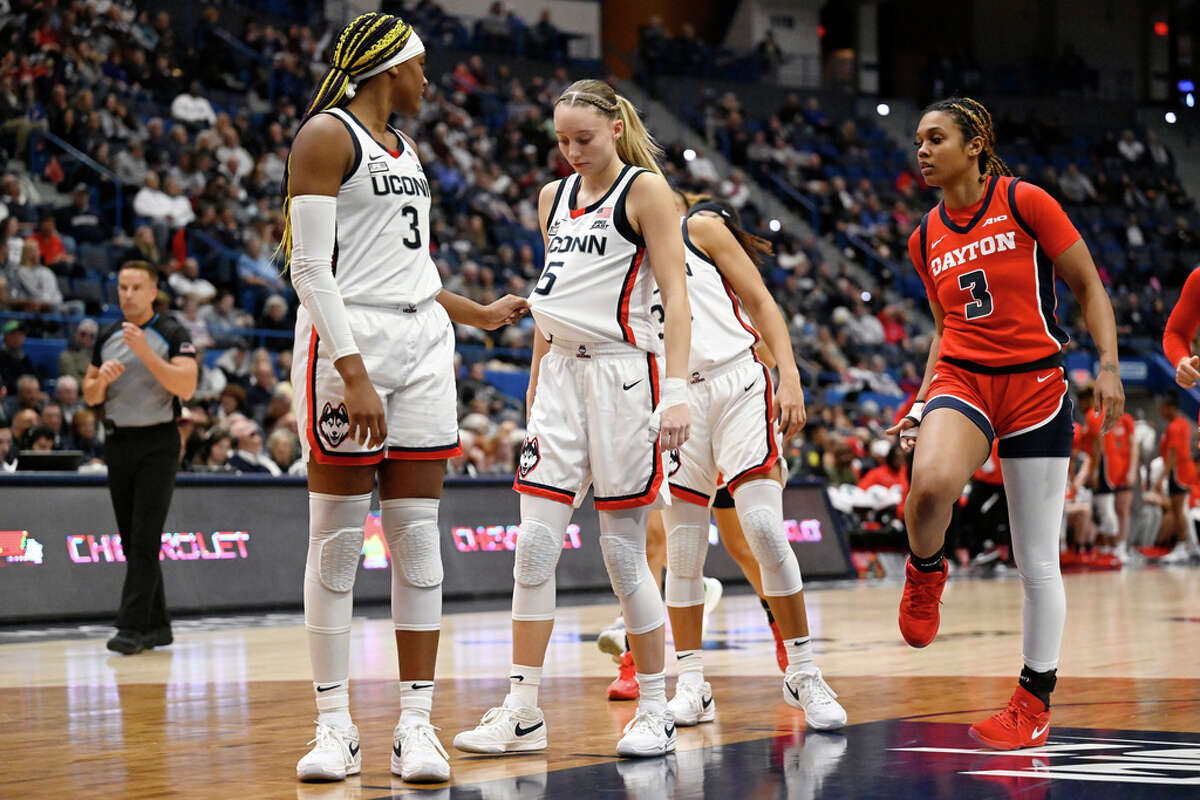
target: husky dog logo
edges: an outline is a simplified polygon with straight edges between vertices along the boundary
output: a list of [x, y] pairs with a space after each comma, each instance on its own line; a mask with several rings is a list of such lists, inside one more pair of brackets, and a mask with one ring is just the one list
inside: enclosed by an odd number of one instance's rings
[[319, 418], [318, 429], [321, 435], [334, 449], [345, 439], [349, 432], [349, 421], [348, 412], [344, 403], [340, 403], [336, 408], [327, 401]]
[[538, 439], [535, 435], [534, 437], [525, 439], [521, 451], [519, 466], [519, 471], [522, 478], [526, 477], [536, 466], [540, 460], [540, 455]]
[[692, 384], [697, 384], [706, 381], [699, 371], [693, 371], [691, 375], [690, 382]]
[[669, 451], [668, 455], [669, 459], [668, 470], [668, 477], [672, 477], [681, 469], [681, 459], [678, 449]]
[[586, 345], [579, 345], [576, 353], [576, 357], [582, 359], [589, 359], [592, 357], [588, 353]]

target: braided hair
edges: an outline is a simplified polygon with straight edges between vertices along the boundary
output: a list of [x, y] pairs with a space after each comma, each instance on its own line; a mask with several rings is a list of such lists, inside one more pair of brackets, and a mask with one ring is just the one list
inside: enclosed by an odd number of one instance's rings
[[980, 183], [985, 181], [988, 175], [1009, 176], [1013, 174], [1008, 166], [995, 152], [995, 136], [991, 115], [983, 104], [969, 97], [951, 97], [931, 104], [923, 111], [923, 115], [935, 111], [946, 113], [953, 118], [963, 134], [964, 142], [968, 142], [977, 137], [982, 138], [983, 148], [979, 156]]
[[619, 159], [624, 163], [642, 167], [662, 175], [662, 170], [658, 163], [664, 152], [645, 127], [636, 109], [629, 100], [615, 92], [605, 81], [587, 79], [574, 82], [566, 88], [555, 102], [556, 107], [561, 104], [576, 106], [589, 105], [611, 120], [620, 119], [623, 123], [623, 133], [616, 143], [616, 151]]
[[[374, 12], [359, 15], [343, 28], [337, 39], [332, 52], [331, 64], [312, 95], [300, 123], [300, 127], [318, 113], [343, 105], [354, 93], [352, 86], [353, 79], [370, 71], [397, 55], [407, 44], [413, 32], [412, 26], [397, 16]], [[284, 229], [276, 255], [281, 256], [285, 266], [290, 257], [292, 241], [289, 192], [290, 155], [282, 180]]]

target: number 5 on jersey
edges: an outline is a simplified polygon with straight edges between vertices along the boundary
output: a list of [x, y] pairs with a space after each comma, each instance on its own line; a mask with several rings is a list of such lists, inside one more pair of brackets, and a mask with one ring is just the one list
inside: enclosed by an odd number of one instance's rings
[[961, 289], [970, 293], [974, 301], [964, 304], [964, 315], [966, 320], [973, 320], [989, 316], [993, 311], [993, 303], [992, 296], [988, 290], [986, 275], [983, 270], [976, 270], [960, 275], [958, 283]]
[[565, 262], [561, 261], [556, 261], [547, 263], [542, 275], [539, 280], [538, 284], [534, 291], [535, 294], [544, 295], [549, 294], [557, 278], [557, 274], [553, 270], [562, 267]]

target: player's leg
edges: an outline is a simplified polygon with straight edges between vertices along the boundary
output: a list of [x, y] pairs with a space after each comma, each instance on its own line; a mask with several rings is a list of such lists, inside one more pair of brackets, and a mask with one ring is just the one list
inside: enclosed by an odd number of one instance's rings
[[732, 498], [727, 487], [721, 487], [714, 497], [712, 512], [722, 543], [756, 593], [765, 615], [775, 643], [776, 659], [781, 672], [786, 672], [787, 658], [785, 646], [773, 613], [763, 594], [760, 569], [758, 563], [750, 549], [739, 521]]
[[899, 614], [900, 629], [906, 641], [914, 647], [925, 647], [936, 637], [940, 619], [938, 606], [948, 571], [943, 554], [945, 530], [950, 521], [953, 507], [970, 477], [988, 457], [993, 433], [990, 424], [978, 411], [963, 404], [952, 404], [954, 398], [940, 396], [926, 404], [914, 455], [911, 488], [905, 504], [905, 519], [908, 532], [910, 555], [906, 568], [906, 583]]
[[447, 754], [438, 740], [430, 719], [435, 685], [435, 668], [440, 635], [443, 573], [438, 522], [439, 505], [445, 471], [445, 460], [387, 460], [380, 468], [381, 526], [391, 557], [392, 580], [391, 609], [397, 653], [401, 715], [394, 729], [391, 771], [409, 782], [447, 781], [450, 771]]
[[1133, 497], [1133, 491], [1128, 488], [1115, 491], [1115, 500], [1118, 529], [1115, 551], [1118, 558], [1123, 562], [1129, 559], [1129, 537], [1131, 526], [1131, 517]]
[[[598, 647], [603, 652], [610, 655], [618, 666], [618, 674], [607, 688], [606, 695], [609, 700], [621, 701], [638, 699], [639, 687], [636, 677], [636, 665], [630, 648], [623, 615], [617, 617], [613, 626], [601, 632], [597, 640]], [[662, 512], [653, 510], [648, 516], [646, 534], [647, 562], [661, 594], [663, 587], [663, 578], [667, 563], [667, 544]]]
[[846, 714], [813, 661], [813, 653], [804, 601], [802, 577], [798, 561], [785, 533], [782, 506], [782, 468], [777, 461], [769, 476], [752, 475], [734, 482], [731, 488], [741, 528], [760, 569], [763, 593], [779, 627], [788, 661], [783, 686], [783, 695], [788, 704], [804, 710], [808, 727], [821, 730], [835, 729], [846, 725]]
[[297, 776], [302, 780], [338, 780], [361, 771], [358, 730], [351, 721], [348, 689], [350, 636], [353, 602], [352, 591], [362, 548], [365, 521], [375, 480], [375, 465], [347, 466], [320, 464], [314, 460], [308, 463], [309, 509], [309, 541], [304, 580], [304, 614], [318, 713], [315, 747], [297, 763]]
[[702, 647], [705, 597], [703, 571], [708, 545], [709, 507], [676, 497], [671, 507], [662, 513], [668, 527], [667, 536], [668, 566], [666, 584], [666, 603], [673, 634], [678, 675], [675, 694], [669, 704], [679, 726], [689, 726], [715, 719], [715, 706], [710, 685], [704, 681]]

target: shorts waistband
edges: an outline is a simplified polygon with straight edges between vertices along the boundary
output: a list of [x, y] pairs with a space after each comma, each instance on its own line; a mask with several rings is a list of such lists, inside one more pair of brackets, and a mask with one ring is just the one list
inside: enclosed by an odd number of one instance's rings
[[689, 372], [688, 380], [689, 384], [698, 384], [718, 377], [738, 369], [749, 364], [754, 364], [758, 363], [748, 350], [723, 363], [706, 369]]
[[1061, 351], [1050, 356], [1033, 361], [1010, 365], [1000, 366], [983, 365], [976, 362], [949, 356], [942, 356], [941, 359], [947, 363], [975, 373], [989, 375], [1002, 375], [1044, 370], [1063, 366], [1063, 356]]
[[345, 301], [345, 305], [349, 307], [362, 308], [373, 310], [386, 311], [394, 313], [414, 314], [427, 311], [437, 303], [436, 296], [416, 303], [396, 303], [392, 304], [351, 301]]
[[647, 352], [629, 344], [621, 342], [584, 342], [570, 341], [557, 338], [551, 342], [551, 350], [556, 351], [559, 355], [584, 359], [595, 357], [617, 357], [644, 356]]

